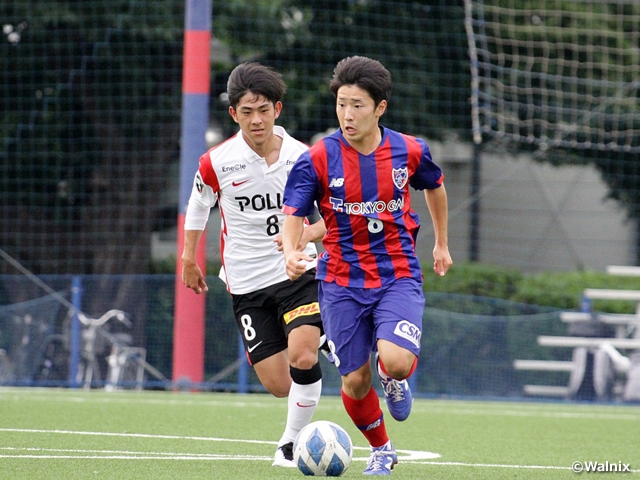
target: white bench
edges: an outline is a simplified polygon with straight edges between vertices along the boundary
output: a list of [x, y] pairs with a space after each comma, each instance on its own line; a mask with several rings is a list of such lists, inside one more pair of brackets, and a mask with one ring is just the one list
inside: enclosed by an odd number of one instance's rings
[[625, 266], [611, 265], [606, 268], [607, 273], [612, 275], [627, 276], [640, 276], [640, 267], [636, 266]]
[[640, 290], [628, 290], [606, 289], [600, 289], [588, 288], [584, 290], [584, 296], [589, 299], [612, 300], [624, 300], [640, 302]]
[[[640, 290], [623, 290], [586, 288], [583, 293], [584, 298], [591, 300], [615, 300], [632, 301], [636, 303], [636, 314], [615, 314], [567, 311], [559, 313], [562, 322], [569, 323], [595, 321], [616, 326], [616, 338], [562, 336], [550, 336], [542, 335], [537, 338], [537, 343], [541, 346], [574, 348], [573, 361], [529, 360], [515, 360], [513, 364], [515, 370], [528, 370], [570, 372], [570, 385], [576, 374], [584, 373], [584, 366], [583, 362], [586, 351], [595, 352], [599, 355], [606, 354], [613, 364], [616, 372], [629, 372], [630, 359], [616, 350], [640, 350]], [[571, 386], [525, 385], [524, 392], [531, 395], [560, 396], [568, 396], [571, 392]], [[624, 266], [607, 266], [607, 272], [612, 275], [640, 276], [640, 267]], [[635, 333], [634, 338], [627, 338], [631, 333]], [[583, 350], [577, 357], [578, 349]]]
[[523, 389], [525, 393], [529, 395], [550, 396], [566, 397], [569, 395], [570, 391], [569, 387], [558, 386], [542, 385], [524, 385]]
[[519, 370], [553, 371], [564, 371], [571, 372], [575, 366], [574, 362], [570, 361], [537, 360], [514, 360], [513, 365], [514, 369]]
[[578, 376], [580, 377], [584, 374], [586, 355], [585, 351], [579, 352], [576, 348], [574, 350], [571, 361], [535, 360], [514, 360], [514, 369], [521, 370], [552, 371], [562, 371], [570, 374], [567, 386], [535, 385], [524, 385], [524, 392], [529, 395], [555, 396], [566, 397], [571, 394], [571, 386], [576, 383], [574, 377]]
[[560, 313], [560, 319], [564, 322], [569, 323], [596, 320], [607, 324], [616, 325], [640, 324], [640, 316], [636, 314], [612, 314], [600, 313], [594, 314], [585, 312], [571, 311], [565, 311]]
[[583, 347], [592, 347], [596, 348], [604, 344], [608, 344], [618, 349], [640, 349], [640, 338], [618, 338], [580, 337], [558, 336], [546, 336], [540, 335], [537, 339], [538, 344], [542, 346], [555, 347], [568, 347], [572, 348]]

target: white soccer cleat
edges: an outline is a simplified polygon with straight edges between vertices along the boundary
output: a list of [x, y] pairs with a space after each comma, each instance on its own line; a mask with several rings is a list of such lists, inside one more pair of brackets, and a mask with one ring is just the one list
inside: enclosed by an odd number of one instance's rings
[[282, 445], [277, 448], [272, 466], [276, 466], [288, 468], [297, 468], [293, 460], [293, 443], [289, 441], [289, 443]]

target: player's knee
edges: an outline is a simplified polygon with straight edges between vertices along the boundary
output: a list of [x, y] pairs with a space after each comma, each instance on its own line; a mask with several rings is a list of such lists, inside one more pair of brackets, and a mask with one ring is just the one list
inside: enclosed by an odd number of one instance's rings
[[351, 397], [357, 399], [361, 399], [366, 396], [371, 388], [371, 384], [372, 378], [370, 369], [359, 369], [342, 377], [343, 387], [344, 391]]
[[318, 355], [317, 350], [302, 350], [292, 355], [292, 352], [290, 352], [289, 360], [290, 366], [291, 366], [300, 370], [308, 370], [318, 363]]
[[264, 385], [268, 392], [277, 398], [284, 398], [288, 396], [290, 389], [290, 385], [286, 386], [281, 384], [270, 384], [268, 385]]
[[411, 357], [407, 356], [407, 358], [399, 357], [386, 358], [382, 360], [386, 373], [393, 378], [398, 379], [405, 379], [412, 373], [413, 367], [416, 360], [415, 356], [411, 355]]

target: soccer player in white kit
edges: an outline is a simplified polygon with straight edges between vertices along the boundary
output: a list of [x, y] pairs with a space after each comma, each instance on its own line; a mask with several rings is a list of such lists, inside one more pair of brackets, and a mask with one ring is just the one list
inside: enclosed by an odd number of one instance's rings
[[[281, 100], [286, 89], [280, 74], [265, 66], [253, 62], [237, 65], [228, 79], [229, 112], [241, 131], [202, 155], [186, 213], [182, 270], [182, 282], [199, 294], [208, 289], [196, 260], [196, 249], [206, 225], [211, 208], [218, 202], [221, 216], [221, 251], [222, 267], [220, 275], [232, 297], [234, 314], [243, 339], [247, 357], [264, 387], [276, 397], [288, 397], [288, 412], [285, 430], [278, 444], [273, 465], [293, 468], [292, 445], [298, 432], [310, 421], [321, 395], [322, 375], [318, 359], [318, 349], [322, 332], [314, 261], [309, 263], [306, 273], [296, 281], [289, 281], [279, 240], [284, 219], [282, 197], [288, 175], [295, 161], [308, 147], [287, 134], [283, 127], [273, 125], [282, 110]], [[321, 238], [326, 230], [321, 221], [306, 227], [299, 247], [313, 259], [317, 257], [316, 247], [312, 242]]]

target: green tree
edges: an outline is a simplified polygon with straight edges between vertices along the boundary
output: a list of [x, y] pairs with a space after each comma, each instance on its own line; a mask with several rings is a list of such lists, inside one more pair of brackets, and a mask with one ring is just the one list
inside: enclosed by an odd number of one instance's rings
[[0, 155], [2, 244], [36, 273], [143, 273], [148, 263], [150, 235], [163, 206], [159, 199], [170, 176], [166, 173], [176, 163], [180, 131], [182, 44], [184, 11], [183, 2], [172, 0], [156, 1], [151, 12], [144, 1], [116, 1], [94, 2], [12, 0], [0, 6], [4, 30], [1, 44], [2, 84], [1, 106], [3, 143]]
[[[214, 34], [230, 47], [232, 62], [258, 60], [275, 67], [283, 73], [289, 87], [282, 122], [299, 138], [309, 140], [315, 134], [336, 126], [333, 98], [328, 88], [333, 69], [339, 60], [349, 55], [364, 55], [380, 60], [392, 73], [394, 88], [388, 112], [382, 123], [411, 134], [438, 138], [449, 128], [466, 135], [470, 128], [468, 93], [470, 82], [464, 27], [464, 11], [461, 2], [424, 1], [407, 2], [362, 0], [307, 1], [283, 0], [266, 1], [236, 0], [214, 3]], [[218, 71], [228, 70], [230, 65], [214, 65]]]

